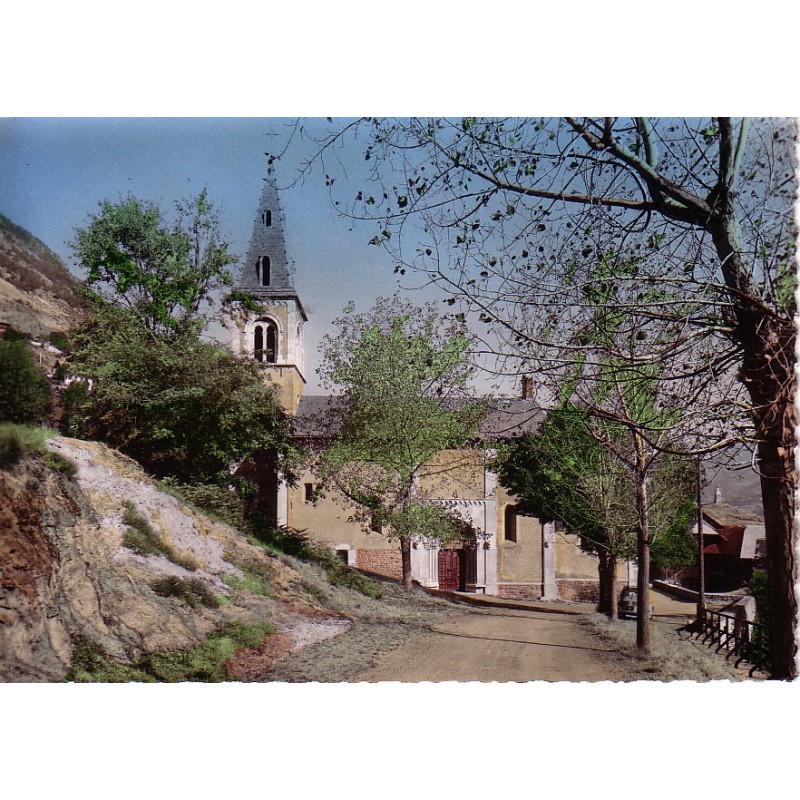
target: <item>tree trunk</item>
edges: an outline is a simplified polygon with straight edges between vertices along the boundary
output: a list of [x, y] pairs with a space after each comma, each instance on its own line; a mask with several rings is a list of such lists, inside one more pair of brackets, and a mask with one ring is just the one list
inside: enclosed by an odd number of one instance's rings
[[770, 590], [772, 621], [772, 677], [776, 679], [793, 679], [797, 676], [795, 631], [797, 620], [795, 541], [795, 493], [797, 482], [794, 460], [795, 436], [797, 414], [794, 404], [796, 388], [796, 331], [793, 320], [770, 314], [760, 303], [752, 299], [753, 290], [743, 277], [747, 275], [739, 244], [740, 236], [735, 219], [730, 208], [726, 208], [710, 227], [715, 246], [722, 262], [726, 284], [736, 290], [731, 296], [736, 325], [734, 337], [742, 349], [742, 364], [739, 375], [752, 400], [767, 545], [767, 568]]
[[611, 620], [618, 618], [618, 605], [616, 589], [616, 574], [617, 560], [616, 556], [606, 550], [600, 550], [598, 554], [599, 558], [598, 566], [599, 586], [599, 595], [598, 612], [605, 614]]
[[411, 540], [407, 537], [400, 537], [400, 544], [402, 563], [402, 581], [404, 588], [408, 589], [412, 588], [412, 576], [411, 553]]
[[634, 433], [634, 440], [637, 464], [639, 471], [636, 477], [636, 484], [638, 527], [637, 537], [638, 565], [637, 593], [638, 597], [637, 624], [637, 648], [639, 652], [646, 655], [650, 653], [649, 585], [650, 577], [650, 546], [648, 477], [644, 468], [645, 460], [645, 443], [640, 433]]

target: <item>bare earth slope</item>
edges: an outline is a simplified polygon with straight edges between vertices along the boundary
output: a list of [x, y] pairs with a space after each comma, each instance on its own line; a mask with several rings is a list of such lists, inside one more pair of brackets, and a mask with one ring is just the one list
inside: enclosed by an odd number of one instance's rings
[[[266, 669], [282, 654], [345, 630], [350, 621], [324, 607], [308, 593], [300, 576], [279, 558], [251, 544], [236, 531], [197, 512], [160, 490], [136, 463], [103, 445], [58, 437], [48, 441], [48, 447], [78, 466], [74, 481], [48, 468], [41, 458], [28, 458], [0, 473], [0, 681], [55, 681], [63, 679], [69, 670], [75, 642], [84, 638], [99, 646], [111, 657], [126, 663], [146, 653], [184, 649], [198, 644], [223, 624], [270, 622], [279, 633], [267, 637], [262, 648], [242, 653], [238, 663], [230, 665], [231, 673], [246, 679]], [[140, 555], [123, 546], [125, 501], [129, 502], [171, 548], [184, 567], [162, 555]], [[153, 582], [167, 576], [198, 580], [224, 601], [219, 607], [191, 607], [177, 597], [163, 597], [153, 590]], [[269, 597], [246, 589], [234, 590], [223, 579], [243, 578], [242, 565], [264, 569], [269, 575]]]
[[46, 337], [54, 331], [66, 331], [75, 325], [81, 314], [81, 303], [75, 291], [75, 280], [57, 256], [50, 251], [41, 241], [0, 214], [0, 322], [7, 322], [15, 329], [35, 338]]

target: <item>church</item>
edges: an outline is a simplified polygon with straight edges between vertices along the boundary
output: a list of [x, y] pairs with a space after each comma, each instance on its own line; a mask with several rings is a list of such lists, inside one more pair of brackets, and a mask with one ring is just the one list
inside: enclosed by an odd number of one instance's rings
[[[598, 595], [597, 558], [580, 550], [578, 538], [551, 523], [516, 514], [515, 498], [499, 485], [495, 474], [487, 466], [492, 452], [479, 449], [441, 451], [425, 468], [420, 479], [420, 492], [430, 500], [445, 502], [467, 523], [471, 533], [463, 543], [441, 547], [419, 542], [412, 549], [412, 578], [424, 587], [479, 593], [511, 598], [596, 602]], [[318, 421], [333, 397], [305, 394], [306, 379], [304, 326], [308, 319], [297, 290], [285, 240], [285, 223], [272, 174], [266, 177], [247, 254], [235, 288], [256, 298], [258, 310], [242, 312], [232, 333], [230, 348], [239, 357], [254, 359], [264, 365], [264, 373], [291, 422], [292, 437], [309, 451], [324, 446], [325, 433]], [[400, 580], [402, 572], [400, 545], [377, 526], [367, 530], [351, 519], [351, 509], [332, 493], [318, 497], [318, 482], [311, 461], [292, 485], [280, 479], [267, 462], [247, 464], [242, 471], [257, 484], [277, 525], [299, 531], [330, 548], [349, 565], [369, 573]], [[519, 396], [490, 398], [489, 412], [479, 432], [480, 441], [510, 440], [536, 428], [545, 413], [533, 401], [530, 382], [524, 379]], [[635, 565], [622, 563], [617, 574], [618, 587], [635, 580]]]

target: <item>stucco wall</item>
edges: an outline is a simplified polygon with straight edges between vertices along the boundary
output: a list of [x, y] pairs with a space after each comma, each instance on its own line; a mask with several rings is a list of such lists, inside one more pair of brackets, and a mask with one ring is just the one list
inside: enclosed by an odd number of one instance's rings
[[[497, 488], [497, 536], [498, 558], [498, 583], [536, 582], [540, 586], [543, 578], [542, 561], [542, 526], [537, 518], [516, 515], [517, 542], [506, 540], [506, 508], [510, 505], [514, 505], [515, 498], [501, 486]], [[541, 595], [541, 587], [537, 592]]]
[[305, 483], [312, 483], [316, 488], [318, 480], [311, 471], [305, 470], [300, 475], [297, 486], [288, 490], [288, 525], [292, 528], [305, 531], [314, 540], [333, 545], [344, 541], [357, 549], [387, 549], [387, 538], [376, 532], [366, 533], [359, 524], [348, 521], [352, 511], [336, 494], [331, 493], [314, 503], [305, 501]]
[[484, 453], [479, 450], [442, 450], [434, 458], [419, 471], [419, 484], [421, 493], [426, 497], [440, 499], [479, 499], [484, 497]]

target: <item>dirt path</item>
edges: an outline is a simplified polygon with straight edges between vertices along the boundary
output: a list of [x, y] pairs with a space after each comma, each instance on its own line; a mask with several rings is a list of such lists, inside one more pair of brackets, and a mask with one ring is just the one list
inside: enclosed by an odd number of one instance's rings
[[625, 679], [624, 667], [613, 646], [602, 642], [582, 628], [574, 616], [510, 610], [470, 611], [456, 619], [435, 626], [433, 631], [415, 635], [397, 649], [380, 657], [375, 666], [349, 680], [363, 682], [400, 681], [404, 682], [439, 681], [525, 682], [530, 681], [596, 681]]

